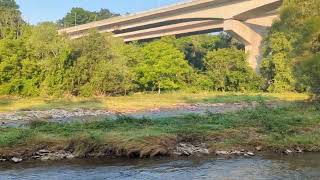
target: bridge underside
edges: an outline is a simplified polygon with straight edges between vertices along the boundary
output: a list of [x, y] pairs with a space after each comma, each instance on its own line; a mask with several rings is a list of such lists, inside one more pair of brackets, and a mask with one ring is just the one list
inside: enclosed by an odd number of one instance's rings
[[145, 12], [138, 14], [104, 20], [61, 30], [58, 32], [61, 34], [65, 33], [73, 39], [87, 35], [89, 30], [94, 28], [101, 32], [112, 32], [115, 37], [123, 38], [125, 42], [151, 39], [171, 35], [176, 35], [183, 36], [193, 34], [199, 34], [222, 31], [225, 31], [233, 35], [245, 45], [249, 63], [252, 67], [258, 71], [261, 58], [261, 46], [263, 38], [271, 24], [273, 20], [277, 18], [278, 9], [283, 0], [195, 0], [190, 2], [167, 7], [161, 9]]

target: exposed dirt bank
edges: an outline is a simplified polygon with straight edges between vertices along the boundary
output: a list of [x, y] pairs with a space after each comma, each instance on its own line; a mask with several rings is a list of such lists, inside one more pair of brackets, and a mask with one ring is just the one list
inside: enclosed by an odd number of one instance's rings
[[76, 147], [71, 144], [66, 148], [62, 148], [56, 145], [51, 147], [47, 146], [26, 147], [14, 148], [8, 148], [0, 150], [0, 162], [7, 162], [18, 163], [29, 160], [54, 161], [69, 159], [91, 159], [100, 158], [98, 159], [123, 157], [132, 158], [152, 158], [158, 156], [178, 157], [179, 156], [217, 156], [229, 158], [241, 156], [246, 157], [252, 157], [260, 154], [269, 153], [276, 153], [280, 155], [292, 155], [307, 152], [301, 148], [289, 149], [278, 151], [274, 151], [266, 149], [262, 146], [241, 148], [223, 149], [218, 150], [212, 147], [210, 147], [205, 143], [197, 143], [199, 144], [184, 142], [178, 142], [174, 139], [168, 138], [166, 139], [162, 139], [162, 143], [155, 143], [158, 145], [151, 145], [148, 147], [139, 148], [135, 147], [131, 147], [131, 149], [119, 149], [112, 146], [93, 146], [80, 151]]

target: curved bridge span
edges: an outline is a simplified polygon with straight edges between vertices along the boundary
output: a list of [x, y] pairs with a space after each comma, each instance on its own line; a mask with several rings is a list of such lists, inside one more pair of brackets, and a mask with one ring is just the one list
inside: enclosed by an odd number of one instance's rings
[[115, 37], [121, 37], [126, 42], [156, 38], [164, 36], [173, 35], [183, 36], [193, 34], [199, 34], [222, 31], [225, 31], [233, 35], [245, 45], [246, 52], [248, 53], [248, 60], [251, 67], [258, 71], [258, 66], [261, 62], [262, 54], [261, 45], [263, 40], [263, 36], [267, 33], [269, 28], [274, 20], [278, 17], [279, 8], [282, 4], [282, 0], [194, 0], [187, 2], [148, 11], [131, 15], [118, 17], [94, 22], [69, 28], [59, 30], [59, 34], [67, 34], [71, 39], [75, 39], [87, 35], [89, 30], [94, 28], [101, 32], [112, 32]]

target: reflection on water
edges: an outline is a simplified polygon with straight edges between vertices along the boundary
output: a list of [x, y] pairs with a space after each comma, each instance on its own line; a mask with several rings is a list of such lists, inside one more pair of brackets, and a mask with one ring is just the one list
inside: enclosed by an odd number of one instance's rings
[[148, 179], [152, 180], [161, 179], [179, 179], [183, 180], [192, 179], [221, 179], [225, 180], [262, 179], [284, 179], [293, 180], [308, 179], [320, 180], [320, 154], [305, 154], [298, 156], [282, 156], [266, 155], [261, 157], [249, 158], [224, 159], [210, 158], [203, 158], [169, 159], [167, 158], [143, 160], [116, 159], [102, 160], [79, 160], [67, 162], [60, 162], [56, 163], [50, 162], [26, 162], [18, 165], [8, 164], [0, 164], [0, 179], [44, 179], [48, 180], [75, 179], [128, 179]]

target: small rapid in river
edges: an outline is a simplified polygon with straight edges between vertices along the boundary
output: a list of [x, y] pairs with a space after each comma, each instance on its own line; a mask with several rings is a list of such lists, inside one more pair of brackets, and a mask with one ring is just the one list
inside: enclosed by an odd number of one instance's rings
[[305, 179], [310, 180], [320, 180], [320, 154], [314, 153], [307, 153], [302, 155], [289, 156], [267, 155], [250, 158], [245, 158], [241, 157], [233, 159], [227, 159], [212, 157], [168, 159], [170, 158], [150, 159], [119, 159], [97, 160], [80, 160], [53, 162], [26, 162], [19, 164], [12, 164], [8, 163], [0, 164], [0, 180], [15, 179], [31, 180], [36, 179], [57, 180], [68, 179], [87, 180], [106, 179], [129, 180], [133, 179], [146, 180], [168, 180], [174, 179], [181, 180], [196, 179], [241, 180], [247, 179], [270, 180], [280, 179], [295, 180]]

